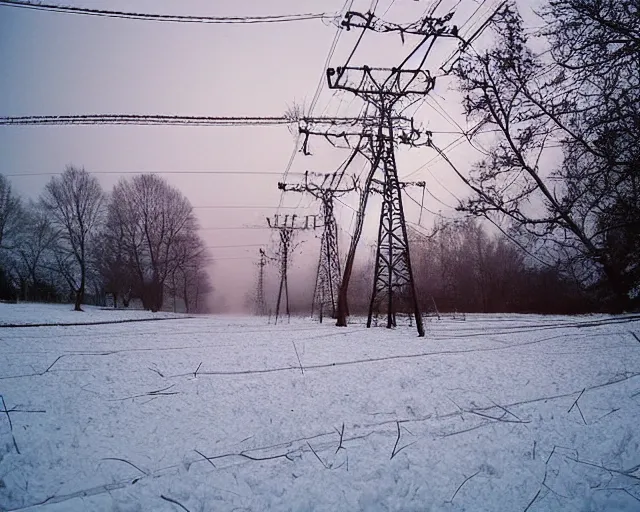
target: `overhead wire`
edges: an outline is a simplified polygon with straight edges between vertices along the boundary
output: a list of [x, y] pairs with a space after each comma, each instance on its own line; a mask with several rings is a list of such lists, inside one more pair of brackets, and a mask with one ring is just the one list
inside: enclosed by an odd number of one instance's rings
[[200, 227], [198, 231], [208, 231], [229, 230], [266, 230], [271, 229], [267, 226], [222, 226], [218, 227]]
[[[264, 205], [260, 206], [252, 205], [201, 205], [199, 206], [193, 206], [192, 209], [257, 209], [296, 209], [299, 207], [285, 206], [280, 206]], [[303, 207], [302, 209], [308, 209]]]
[[[329, 66], [330, 61], [334, 54], [338, 44], [342, 30], [338, 25], [331, 45], [329, 49], [321, 75], [308, 112], [308, 117], [312, 116], [314, 110], [320, 95], [324, 81], [325, 75], [325, 68]], [[293, 149], [287, 164], [281, 177], [281, 181], [285, 182], [293, 165], [295, 158], [299, 150], [299, 146], [301, 135], [298, 131], [295, 139]], [[354, 0], [345, 0], [343, 7], [343, 11], [347, 10], [347, 5], [352, 6]], [[284, 199], [284, 190], [282, 190], [280, 195], [279, 206], [282, 206]], [[273, 234], [272, 236], [272, 243], [273, 241]]]
[[[277, 171], [251, 171], [229, 170], [103, 170], [105, 171], [86, 170], [90, 175], [135, 175], [139, 174], [178, 175], [208, 175], [257, 176], [279, 176], [281, 173]], [[15, 173], [5, 174], [6, 177], [17, 177], [46, 176], [61, 175], [65, 171], [49, 171], [45, 172]], [[305, 175], [302, 173], [291, 173], [297, 175]]]
[[230, 245], [212, 246], [208, 246], [205, 248], [210, 249], [217, 249], [238, 248], [260, 247], [263, 245], [261, 244], [238, 244], [236, 245]]
[[[336, 30], [335, 35], [324, 63], [319, 82], [310, 105], [308, 115], [310, 118], [316, 105], [325, 81], [325, 73], [335, 52], [342, 33], [343, 31], [339, 25]], [[355, 0], [346, 0], [341, 11], [344, 12], [350, 10]]]
[[298, 13], [278, 15], [250, 16], [207, 16], [160, 14], [120, 11], [69, 6], [57, 4], [37, 3], [25, 0], [0, 0], [0, 6], [77, 15], [159, 22], [182, 23], [227, 24], [252, 24], [292, 22], [299, 21], [332, 19], [336, 18], [336, 13]]
[[439, 213], [433, 211], [426, 207], [413, 197], [406, 191], [404, 191], [404, 196], [408, 197], [409, 199], [424, 210], [433, 215], [438, 216], [444, 218], [449, 218]]
[[0, 117], [0, 125], [91, 125], [100, 124], [123, 125], [171, 125], [194, 126], [269, 126], [290, 124], [290, 120], [284, 116], [186, 116], [131, 114], [83, 114], [81, 115], [45, 115], [23, 116], [6, 116]]

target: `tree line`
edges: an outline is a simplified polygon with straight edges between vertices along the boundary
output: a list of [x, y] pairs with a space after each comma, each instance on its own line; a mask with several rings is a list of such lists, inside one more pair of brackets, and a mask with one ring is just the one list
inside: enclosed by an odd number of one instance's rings
[[[419, 232], [413, 229], [409, 230], [409, 241], [417, 296], [422, 311], [429, 314], [464, 312], [493, 313], [499, 312], [512, 313], [573, 314], [597, 311], [602, 309], [593, 296], [582, 289], [570, 278], [564, 275], [560, 268], [543, 265], [527, 254], [503, 233], [489, 233], [480, 221], [470, 217], [464, 219], [439, 221], [429, 233]], [[362, 314], [367, 312], [373, 285], [373, 253], [370, 262], [360, 264], [354, 271], [349, 293], [349, 304], [352, 312]], [[404, 290], [396, 304], [397, 312], [411, 312], [410, 291]]]
[[122, 304], [127, 308], [132, 298], [140, 299], [145, 310], [157, 311], [166, 306], [168, 297], [180, 300], [187, 312], [204, 312], [207, 308], [205, 297], [212, 289], [206, 269], [208, 258], [191, 204], [181, 192], [156, 175], [138, 175], [130, 179], [121, 179], [110, 194], [106, 194], [97, 179], [84, 169], [68, 166], [62, 175], [51, 177], [37, 201], [25, 202], [12, 191], [10, 181], [0, 174], [0, 299], [56, 302], [72, 299], [76, 311], [85, 303], [103, 304], [107, 294], [112, 294], [114, 305]]
[[[430, 235], [413, 233], [410, 246], [418, 299], [424, 310], [451, 311], [573, 313], [592, 311], [629, 312], [640, 308], [640, 11], [637, 0], [548, 0], [537, 9], [534, 27], [527, 26], [513, 1], [504, 2], [491, 20], [492, 37], [462, 48], [461, 57], [451, 64], [469, 126], [474, 128], [465, 136], [482, 155], [469, 171], [459, 169], [440, 148], [434, 147], [471, 191], [456, 207], [465, 218], [436, 223]], [[366, 312], [372, 287], [371, 261], [355, 270], [348, 300], [352, 311]], [[503, 231], [492, 236], [475, 219], [486, 219]], [[399, 300], [398, 311], [411, 310]]]

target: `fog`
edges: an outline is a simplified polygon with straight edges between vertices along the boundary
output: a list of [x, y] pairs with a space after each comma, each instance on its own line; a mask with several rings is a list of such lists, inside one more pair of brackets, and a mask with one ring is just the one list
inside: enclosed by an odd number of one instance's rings
[[[239, 116], [279, 116], [294, 105], [309, 105], [320, 81], [324, 81], [324, 64], [337, 29], [333, 23], [318, 21], [260, 25], [173, 24], [67, 15], [0, 6], [0, 116], [110, 113]], [[0, 172], [10, 178], [15, 192], [35, 200], [52, 173], [61, 173], [69, 163], [95, 173], [106, 192], [123, 176], [141, 172], [157, 172], [183, 192], [193, 205], [212, 257], [211, 271], [216, 311], [242, 311], [248, 295], [254, 291], [258, 248], [263, 245], [273, 255], [278, 237], [267, 228], [266, 217], [278, 213], [317, 214], [320, 207], [308, 196], [281, 194], [276, 187], [294, 151], [296, 137], [288, 127], [59, 126], [0, 126]], [[204, 1], [172, 2], [165, 0], [141, 0], [134, 3], [137, 10], [146, 12], [230, 16], [301, 12], [338, 12], [345, 3], [341, 0]], [[430, 148], [402, 149], [398, 153], [399, 175], [427, 181], [426, 209], [441, 215], [451, 216], [458, 197], [467, 194], [463, 185]], [[455, 87], [446, 77], [438, 81], [434, 96], [415, 115], [417, 122], [436, 132], [467, 129]], [[300, 234], [290, 279], [292, 299], [310, 303], [319, 248], [319, 232]], [[394, 66], [411, 48], [396, 35], [367, 33], [351, 64]], [[297, 152], [286, 181], [295, 183], [304, 171], [333, 172], [348, 154], [319, 139], [311, 141], [312, 157]], [[323, 85], [314, 115], [357, 114], [362, 104], [348, 93], [335, 94]], [[376, 12], [393, 21], [408, 21], [424, 13], [426, 2], [380, 0]], [[336, 205], [342, 255], [347, 250], [357, 196], [352, 193]], [[456, 142], [450, 157], [464, 169], [478, 155], [454, 133], [436, 134], [440, 148]], [[368, 210], [359, 262], [367, 260], [366, 245], [375, 239], [379, 204], [373, 199]], [[341, 66], [360, 33], [343, 31], [330, 65]], [[90, 7], [131, 10], [131, 1], [95, 1]], [[460, 3], [455, 17], [464, 22], [478, 5], [471, 0]], [[435, 68], [455, 47], [452, 43], [435, 49], [432, 62]], [[417, 224], [421, 207], [408, 201], [406, 208], [407, 219]], [[277, 279], [277, 265], [269, 266], [269, 302]], [[421, 224], [428, 228], [437, 216], [424, 211]], [[366, 11], [372, 3], [356, 0], [352, 9]], [[364, 161], [356, 160], [351, 172], [361, 172]], [[65, 2], [69, 5], [85, 5], [81, 2]]]

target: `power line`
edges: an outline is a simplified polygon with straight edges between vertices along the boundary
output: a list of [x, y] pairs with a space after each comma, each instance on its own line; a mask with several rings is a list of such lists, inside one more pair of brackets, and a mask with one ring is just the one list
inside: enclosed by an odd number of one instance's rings
[[194, 126], [263, 126], [284, 125], [291, 124], [290, 120], [283, 116], [180, 116], [158, 115], [114, 114], [84, 114], [82, 115], [33, 116], [0, 117], [0, 125], [88, 125], [101, 124], [124, 125], [171, 125]]
[[238, 245], [233, 245], [211, 246], [206, 246], [207, 249], [218, 249], [237, 248], [242, 248], [257, 247], [261, 247], [265, 244], [240, 244]]
[[[178, 175], [182, 174], [187, 175], [227, 175], [240, 176], [244, 175], [251, 176], [280, 176], [282, 173], [275, 171], [251, 171], [229, 170], [119, 170], [107, 170], [103, 171], [86, 171], [90, 174], [95, 175], [125, 175], [148, 174], [174, 174]], [[53, 171], [51, 172], [19, 173], [3, 174], [7, 177], [21, 177], [61, 175], [64, 171]], [[297, 172], [291, 174], [304, 176], [304, 173]]]
[[280, 206], [266, 206], [234, 205], [211, 205], [209, 206], [193, 206], [193, 209], [257, 209], [287, 209], [310, 209], [306, 207]]
[[255, 259], [255, 256], [238, 256], [236, 257], [213, 257], [212, 259], [214, 263], [218, 261], [225, 260], [240, 260]]
[[[295, 140], [292, 152], [286, 167], [282, 174], [281, 181], [286, 181], [292, 167], [297, 154], [300, 140], [300, 133], [298, 133]], [[322, 72], [308, 112], [308, 117], [311, 117], [320, 95], [323, 85], [325, 82], [325, 73]], [[323, 69], [327, 67], [336, 49], [342, 31], [340, 27], [338, 26], [327, 56], [325, 60], [325, 65]], [[345, 0], [343, 7], [343, 11], [346, 11], [348, 4], [350, 9], [354, 0]], [[284, 189], [280, 195], [279, 205], [282, 205], [284, 198]], [[272, 232], [272, 242], [274, 235]], [[300, 202], [302, 201], [303, 197], [301, 197]]]
[[[322, 88], [325, 83], [325, 71], [328, 66], [329, 68], [330, 61], [334, 54], [342, 32], [342, 28], [338, 25], [335, 35], [326, 58], [318, 84], [309, 108], [308, 116], [311, 116], [319, 98]], [[352, 7], [354, 0], [346, 0], [342, 10], [345, 12]]]
[[277, 15], [255, 16], [225, 16], [221, 17], [141, 13], [76, 7], [54, 4], [35, 3], [25, 0], [0, 0], [0, 5], [10, 7], [88, 16], [161, 22], [182, 23], [227, 24], [244, 24], [277, 23], [314, 20], [336, 19], [336, 13], [300, 13]]
[[266, 230], [271, 229], [267, 226], [226, 226], [222, 227], [200, 227], [198, 231], [208, 231], [229, 230]]
[[441, 217], [446, 219], [447, 217], [439, 213], [433, 211], [429, 209], [422, 204], [414, 198], [407, 192], [405, 190], [404, 195], [407, 197], [413, 202], [419, 206], [425, 211], [433, 215]]

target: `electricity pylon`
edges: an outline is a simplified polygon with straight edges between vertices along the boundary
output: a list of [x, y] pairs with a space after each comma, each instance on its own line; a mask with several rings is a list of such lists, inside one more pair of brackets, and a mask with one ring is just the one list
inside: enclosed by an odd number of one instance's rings
[[[374, 275], [374, 283], [366, 327], [370, 327], [374, 309], [381, 307], [386, 298], [387, 328], [395, 327], [395, 316], [399, 302], [409, 295], [410, 306], [413, 311], [419, 336], [424, 336], [424, 327], [416, 293], [408, 241], [406, 225], [395, 155], [394, 124], [394, 106], [398, 100], [411, 94], [425, 94], [433, 87], [434, 79], [426, 71], [393, 69], [383, 70], [384, 75], [381, 79], [369, 66], [348, 68], [328, 69], [327, 74], [330, 88], [350, 91], [361, 97], [375, 108], [379, 119], [378, 132], [375, 137], [376, 152], [375, 157], [376, 165], [382, 172], [382, 204], [379, 225]], [[406, 76], [414, 77], [420, 74], [421, 80], [417, 88], [410, 89], [412, 80], [405, 80]], [[365, 183], [365, 191], [371, 187], [373, 176]], [[349, 75], [358, 75], [353, 86]]]
[[[386, 22], [369, 13], [365, 14], [349, 11], [340, 25], [345, 29], [358, 28], [380, 32], [398, 32], [404, 40], [405, 34], [422, 35], [422, 41], [398, 67], [388, 68], [374, 68], [367, 66], [348, 66], [326, 69], [329, 89], [348, 91], [363, 99], [367, 105], [367, 116], [363, 118], [360, 133], [349, 133], [347, 128], [340, 133], [333, 127], [321, 135], [347, 140], [349, 135], [359, 135], [361, 141], [366, 137], [368, 146], [368, 155], [371, 165], [361, 196], [355, 235], [352, 240], [338, 301], [337, 325], [346, 325], [348, 284], [368, 198], [376, 172], [381, 171], [382, 197], [374, 275], [374, 283], [367, 324], [370, 328], [374, 307], [384, 306], [387, 313], [387, 328], [394, 327], [398, 302], [407, 299], [415, 317], [418, 336], [424, 336], [424, 327], [417, 299], [410, 255], [405, 218], [395, 156], [395, 142], [413, 143], [413, 125], [408, 137], [397, 133], [399, 117], [397, 111], [406, 100], [428, 94], [434, 88], [435, 80], [428, 71], [421, 69], [436, 39], [440, 37], [459, 38], [457, 27], [447, 25], [453, 14], [439, 18], [428, 15], [414, 23], [403, 26]], [[417, 69], [405, 69], [407, 62], [424, 45], [428, 45], [425, 56]], [[310, 128], [308, 134], [317, 134]]]
[[266, 254], [263, 249], [259, 249], [260, 259], [258, 265], [259, 269], [258, 271], [258, 275], [256, 291], [256, 314], [260, 316], [266, 315], [267, 309], [265, 300], [264, 295], [264, 269], [266, 265]]
[[321, 215], [323, 231], [321, 238], [321, 245], [313, 297], [312, 302], [312, 318], [316, 309], [321, 323], [325, 313], [325, 309], [335, 318], [337, 307], [337, 300], [341, 278], [341, 270], [338, 243], [338, 230], [334, 212], [334, 198], [338, 197], [355, 190], [355, 182], [350, 186], [340, 186], [344, 173], [335, 172], [331, 174], [318, 175], [314, 173], [313, 176], [322, 177], [322, 181], [318, 183], [309, 180], [310, 173], [306, 171], [303, 183], [294, 185], [280, 182], [277, 187], [281, 190], [310, 194], [321, 202]]
[[[272, 222], [271, 218], [267, 218], [267, 223], [270, 228], [278, 230], [280, 239], [278, 255], [280, 262], [279, 268], [280, 272], [280, 282], [276, 306], [275, 325], [278, 321], [282, 299], [284, 294], [287, 318], [290, 319], [289, 295], [288, 282], [288, 269], [290, 257], [293, 249], [292, 244], [295, 232], [301, 230], [315, 229], [317, 226], [317, 220], [315, 215], [311, 216], [305, 216], [305, 220], [304, 225], [300, 223], [297, 215], [284, 215], [275, 214]], [[309, 218], [313, 219], [312, 223], [309, 222]]]

